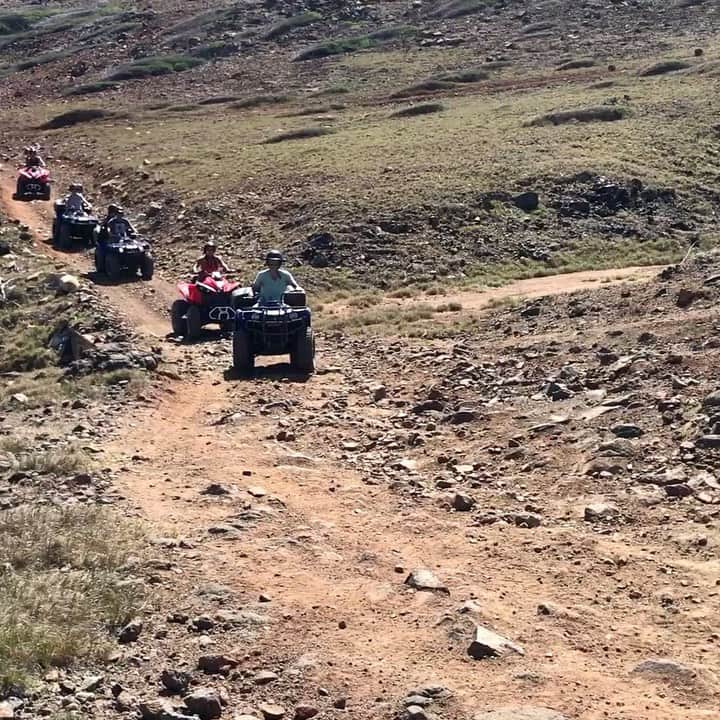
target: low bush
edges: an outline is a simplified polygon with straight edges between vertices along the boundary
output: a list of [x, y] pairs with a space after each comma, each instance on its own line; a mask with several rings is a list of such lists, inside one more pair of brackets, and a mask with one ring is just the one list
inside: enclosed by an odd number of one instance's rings
[[279, 38], [285, 35], [293, 30], [301, 27], [305, 27], [318, 22], [322, 20], [322, 15], [316, 12], [309, 11], [285, 19], [275, 24], [268, 29], [262, 37], [266, 40], [271, 40]]
[[78, 109], [67, 112], [54, 117], [39, 127], [42, 129], [57, 129], [72, 126], [79, 124], [112, 117], [114, 114], [108, 111], [97, 108], [87, 108], [85, 109]]
[[401, 118], [412, 117], [436, 113], [444, 110], [445, 106], [441, 103], [425, 103], [415, 105], [399, 110], [392, 114], [392, 117], [397, 117]]
[[312, 128], [306, 128], [285, 132], [267, 139], [263, 141], [263, 144], [273, 144], [288, 141], [313, 138], [333, 134], [334, 130], [322, 127], [318, 128], [314, 127]]
[[560, 125], [572, 122], [584, 123], [593, 122], [612, 122], [621, 120], [628, 116], [627, 109], [608, 106], [599, 106], [601, 107], [582, 108], [546, 114], [529, 122], [529, 126]]
[[198, 66], [204, 62], [202, 58], [180, 55], [169, 55], [142, 58], [130, 64], [120, 66], [107, 77], [107, 81], [123, 81], [165, 75], [185, 71]]
[[671, 73], [686, 69], [691, 67], [691, 63], [678, 60], [670, 60], [656, 63], [642, 70], [637, 74], [641, 77], [645, 77], [662, 75]]

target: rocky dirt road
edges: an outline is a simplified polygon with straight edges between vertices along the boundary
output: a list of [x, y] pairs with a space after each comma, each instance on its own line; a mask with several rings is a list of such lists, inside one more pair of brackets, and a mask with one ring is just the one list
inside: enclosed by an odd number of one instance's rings
[[[703, 312], [693, 328], [682, 328], [677, 308], [659, 318], [639, 313], [637, 324], [653, 328], [653, 351], [627, 361], [626, 370], [600, 380], [589, 371], [613, 327], [624, 325], [619, 289], [603, 287], [599, 314], [567, 322], [573, 299], [541, 303], [537, 321], [503, 315], [488, 319], [487, 335], [426, 343], [327, 337], [319, 344], [319, 374], [305, 382], [288, 375], [286, 365], [265, 364], [252, 381], [236, 379], [230, 371], [227, 338], [189, 346], [166, 342], [164, 353], [178, 373], [160, 389], [161, 401], [124, 418], [103, 456], [127, 502], [127, 511], [146, 520], [154, 541], [149, 582], [157, 589], [157, 606], [148, 609], [141, 634], [106, 671], [108, 688], [83, 699], [85, 716], [107, 718], [129, 711], [144, 718], [358, 718], [449, 718], [460, 720], [708, 720], [717, 717], [720, 568], [716, 555], [720, 534], [711, 481], [706, 504], [689, 478], [700, 470], [678, 456], [682, 422], [663, 423], [655, 405], [668, 376], [656, 370], [673, 353], [681, 407], [711, 388], [712, 356], [690, 353], [698, 339], [712, 333], [712, 311]], [[161, 280], [103, 290], [140, 332], [161, 338], [169, 325], [161, 310], [173, 288]], [[584, 273], [579, 277], [547, 278], [492, 291], [492, 299], [578, 290], [601, 275]], [[48, 220], [34, 205], [7, 204], [7, 183], [2, 183], [5, 209], [42, 236]], [[649, 467], [678, 476], [662, 482], [636, 477]], [[84, 255], [62, 258], [80, 272], [88, 269]], [[637, 346], [644, 327], [623, 337], [612, 341]], [[649, 307], [654, 288], [642, 284], [637, 301]], [[689, 486], [685, 500], [670, 496], [665, 486]], [[612, 270], [601, 277], [620, 282], [628, 274]], [[682, 378], [697, 375], [697, 388]]]

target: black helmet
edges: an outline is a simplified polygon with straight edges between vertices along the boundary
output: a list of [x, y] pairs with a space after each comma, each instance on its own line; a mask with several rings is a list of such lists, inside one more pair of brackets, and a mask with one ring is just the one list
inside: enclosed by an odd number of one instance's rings
[[216, 243], [212, 240], [208, 240], [204, 245], [203, 247], [203, 251], [205, 251], [209, 249], [216, 249]]
[[270, 250], [266, 255], [265, 260], [266, 264], [275, 263], [283, 264], [284, 260], [282, 253], [276, 250]]
[[69, 187], [70, 192], [83, 192], [83, 185], [80, 183], [71, 183]]
[[123, 207], [117, 204], [110, 204], [108, 207], [108, 214], [115, 214], [122, 215], [124, 211]]

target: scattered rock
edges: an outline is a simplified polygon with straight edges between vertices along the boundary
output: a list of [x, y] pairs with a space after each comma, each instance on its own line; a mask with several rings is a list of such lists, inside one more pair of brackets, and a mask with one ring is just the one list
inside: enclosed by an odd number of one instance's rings
[[593, 503], [593, 504], [586, 506], [584, 510], [584, 520], [588, 522], [595, 522], [615, 520], [619, 517], [620, 512], [617, 506], [609, 503]]
[[514, 197], [513, 202], [517, 207], [525, 212], [532, 212], [538, 209], [539, 205], [539, 197], [538, 193], [531, 191], [524, 192]]
[[279, 705], [270, 703], [264, 703], [259, 706], [259, 709], [263, 716], [264, 720], [281, 720], [285, 714], [285, 708]]
[[473, 639], [467, 650], [468, 655], [477, 660], [493, 657], [498, 657], [513, 653], [524, 655], [524, 649], [506, 638], [488, 629], [478, 625], [475, 629]]
[[463, 512], [471, 511], [477, 502], [471, 496], [461, 493], [457, 493], [453, 496], [452, 506], [456, 511]]
[[213, 483], [209, 485], [204, 489], [200, 493], [206, 495], [219, 496], [226, 495], [230, 494], [230, 490], [223, 485], [218, 483]]
[[15, 716], [14, 707], [8, 702], [0, 702], [0, 720], [12, 720]]
[[279, 677], [275, 672], [269, 671], [263, 670], [265, 671], [259, 671], [253, 678], [253, 682], [257, 685], [265, 685], [275, 681], [279, 679]]
[[74, 275], [64, 274], [57, 279], [57, 287], [59, 292], [66, 294], [71, 294], [79, 291], [81, 286], [80, 279]]
[[319, 710], [315, 707], [310, 705], [300, 704], [295, 709], [295, 720], [309, 720], [319, 714]]
[[197, 716], [202, 720], [213, 720], [221, 717], [222, 711], [222, 705], [220, 697], [216, 690], [207, 688], [200, 688], [184, 698], [184, 702], [189, 711]]
[[225, 674], [231, 669], [235, 668], [239, 663], [238, 659], [221, 654], [216, 655], [209, 655], [201, 656], [198, 660], [198, 669], [208, 674]]
[[669, 659], [648, 659], [641, 662], [633, 669], [632, 673], [647, 675], [656, 676], [671, 680], [686, 681], [694, 679], [697, 675], [696, 671], [685, 665]]
[[443, 583], [428, 569], [421, 568], [412, 571], [405, 580], [405, 584], [418, 590], [425, 591], [436, 591], [450, 595], [448, 587]]
[[169, 670], [167, 669], [162, 672], [160, 679], [162, 684], [170, 693], [177, 694], [182, 694], [188, 691], [191, 679], [190, 673], [174, 670]]
[[622, 438], [635, 438], [640, 437], [643, 433], [642, 429], [636, 425], [632, 424], [619, 424], [611, 427], [611, 432], [615, 435]]
[[128, 644], [137, 641], [143, 629], [143, 623], [137, 619], [130, 622], [121, 629], [118, 640], [121, 644]]

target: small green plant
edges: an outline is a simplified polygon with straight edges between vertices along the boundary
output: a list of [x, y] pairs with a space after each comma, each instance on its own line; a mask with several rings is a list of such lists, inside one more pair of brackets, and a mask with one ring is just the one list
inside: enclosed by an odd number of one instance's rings
[[288, 141], [315, 138], [332, 134], [335, 132], [330, 128], [320, 127], [318, 128], [305, 128], [284, 132], [263, 141], [264, 144], [273, 144]]
[[109, 81], [97, 81], [99, 82], [90, 83], [67, 89], [64, 94], [68, 96], [79, 96], [98, 93], [118, 88], [119, 84]]
[[404, 108], [392, 114], [392, 117], [401, 118], [413, 117], [431, 114], [443, 111], [446, 107], [441, 103], [423, 103]]
[[258, 95], [242, 99], [232, 104], [231, 107], [237, 109], [251, 109], [267, 105], [283, 104], [289, 102], [292, 98], [286, 95]]
[[182, 72], [203, 64], [204, 60], [200, 58], [182, 55], [167, 55], [142, 58], [132, 63], [119, 67], [107, 77], [107, 81], [125, 81]]

